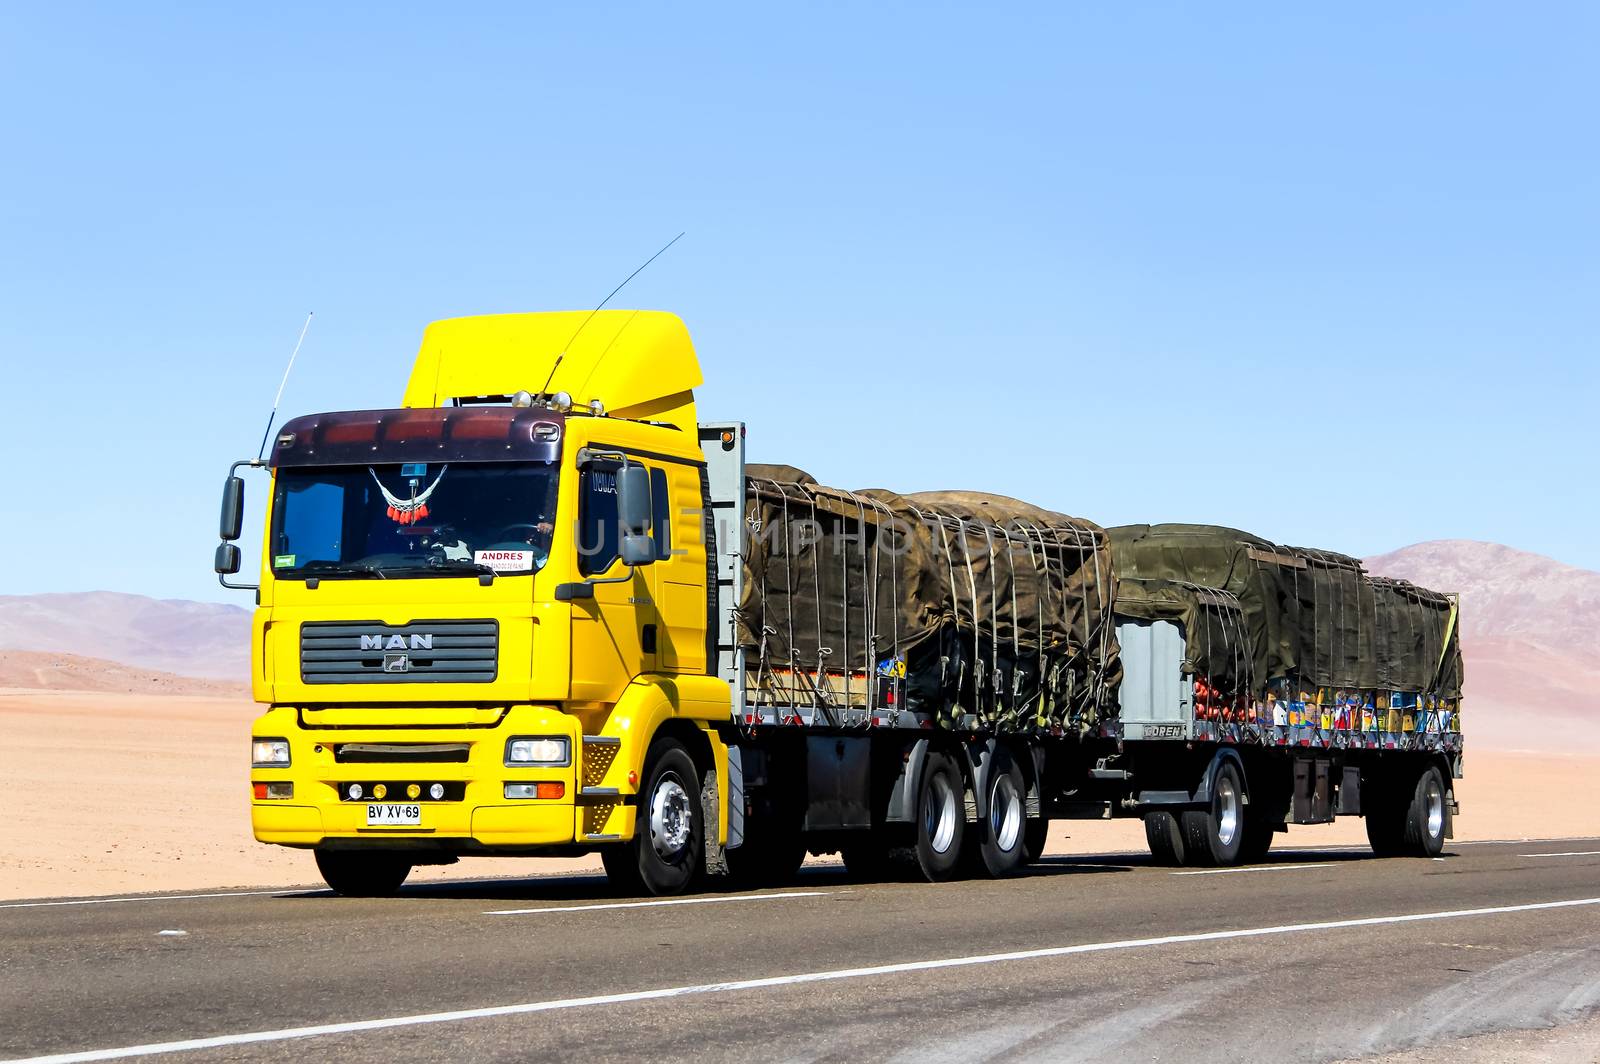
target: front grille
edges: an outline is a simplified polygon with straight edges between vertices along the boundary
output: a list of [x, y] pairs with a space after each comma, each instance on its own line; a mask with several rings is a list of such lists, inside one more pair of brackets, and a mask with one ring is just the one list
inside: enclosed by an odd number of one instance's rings
[[370, 763], [468, 763], [470, 748], [468, 743], [450, 744], [396, 743], [388, 744], [365, 743], [334, 744], [335, 761], [341, 764]]
[[404, 626], [390, 626], [375, 622], [311, 622], [301, 625], [301, 678], [307, 684], [359, 683], [486, 683], [496, 679], [498, 623], [490, 620], [440, 620], [414, 622]]

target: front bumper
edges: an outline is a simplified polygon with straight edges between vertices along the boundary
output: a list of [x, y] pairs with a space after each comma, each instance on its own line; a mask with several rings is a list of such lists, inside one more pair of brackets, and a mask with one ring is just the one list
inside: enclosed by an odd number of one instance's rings
[[[393, 715], [386, 716], [387, 728], [302, 728], [295, 708], [277, 706], [256, 721], [252, 734], [258, 738], [285, 738], [290, 743], [291, 761], [288, 767], [251, 769], [252, 795], [258, 783], [293, 783], [292, 798], [251, 799], [253, 835], [261, 842], [300, 847], [428, 850], [438, 852], [511, 852], [568, 847], [631, 831], [631, 808], [620, 803], [592, 802], [577, 793], [584, 748], [577, 719], [548, 706], [513, 706], [493, 728], [393, 728]], [[467, 746], [466, 758], [443, 763], [350, 761], [336, 752], [353, 744]], [[505, 743], [511, 736], [565, 736], [572, 756], [564, 767], [504, 765]], [[368, 827], [366, 814], [373, 780], [392, 781], [383, 802], [419, 805], [422, 823], [403, 827]], [[560, 798], [505, 799], [506, 783], [562, 784]], [[460, 800], [431, 801], [426, 793], [433, 782], [463, 794]], [[350, 801], [344, 796], [350, 783], [366, 783], [364, 799]], [[418, 783], [423, 796], [411, 800], [402, 788], [406, 782]]]

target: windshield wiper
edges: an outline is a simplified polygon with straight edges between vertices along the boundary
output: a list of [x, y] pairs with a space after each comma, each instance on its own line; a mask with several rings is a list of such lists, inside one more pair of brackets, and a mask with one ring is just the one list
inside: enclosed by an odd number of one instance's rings
[[381, 579], [386, 578], [386, 574], [382, 568], [374, 563], [366, 562], [340, 562], [316, 560], [298, 567], [301, 572], [308, 572], [320, 575], [346, 575], [375, 577]]
[[474, 573], [482, 577], [488, 577], [490, 582], [499, 572], [486, 564], [466, 559], [433, 559], [427, 561], [403, 563], [385, 567], [385, 573], [396, 575], [437, 574], [467, 574]]

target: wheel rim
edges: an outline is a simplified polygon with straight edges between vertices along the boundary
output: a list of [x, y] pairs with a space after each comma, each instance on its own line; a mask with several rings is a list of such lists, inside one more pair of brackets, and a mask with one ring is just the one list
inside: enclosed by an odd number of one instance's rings
[[1436, 838], [1441, 835], [1444, 821], [1444, 807], [1442, 790], [1436, 778], [1430, 778], [1425, 788], [1426, 820], [1427, 833], [1430, 838]]
[[925, 830], [932, 851], [942, 854], [949, 851], [954, 841], [956, 826], [956, 807], [955, 794], [946, 777], [941, 773], [933, 776], [929, 784], [929, 795], [925, 812]]
[[658, 855], [669, 860], [677, 857], [685, 851], [690, 841], [692, 818], [689, 796], [675, 776], [670, 774], [662, 777], [652, 794], [649, 813], [649, 825], [652, 846]]
[[1022, 832], [1022, 805], [1019, 793], [1010, 774], [997, 777], [991, 791], [989, 805], [989, 818], [991, 835], [1001, 852], [1009, 852], [1016, 847]]
[[1230, 846], [1238, 833], [1240, 817], [1240, 803], [1238, 791], [1229, 775], [1223, 774], [1218, 780], [1216, 786], [1216, 807], [1217, 835], [1219, 843], [1225, 847]]

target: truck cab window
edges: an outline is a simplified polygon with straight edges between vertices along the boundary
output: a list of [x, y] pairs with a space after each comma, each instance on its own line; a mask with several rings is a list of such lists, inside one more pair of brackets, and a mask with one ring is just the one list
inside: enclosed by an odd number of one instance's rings
[[670, 500], [665, 469], [652, 468], [650, 473], [652, 508], [652, 535], [656, 548], [656, 557], [663, 560], [670, 557], [671, 543], [671, 517]]
[[577, 547], [580, 573], [586, 577], [605, 573], [620, 556], [620, 519], [617, 491], [617, 466], [591, 466], [581, 474], [580, 509]]

